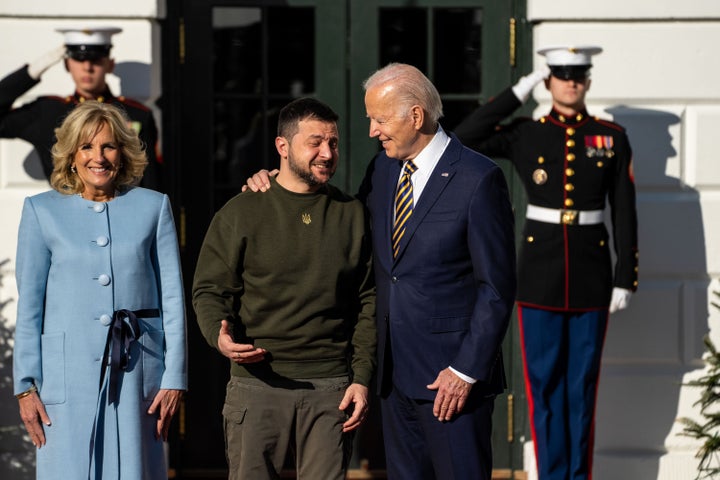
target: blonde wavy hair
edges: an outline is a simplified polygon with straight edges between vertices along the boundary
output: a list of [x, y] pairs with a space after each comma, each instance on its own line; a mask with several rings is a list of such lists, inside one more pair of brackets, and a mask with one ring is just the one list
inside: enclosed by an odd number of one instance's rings
[[129, 119], [123, 110], [116, 106], [92, 100], [88, 100], [77, 106], [66, 116], [59, 128], [55, 129], [56, 143], [52, 146], [53, 169], [50, 179], [51, 186], [61, 194], [80, 194], [84, 189], [84, 185], [80, 178], [70, 169], [81, 145], [89, 142], [104, 126], [108, 127], [121, 155], [122, 166], [115, 179], [115, 189], [122, 190], [138, 184], [148, 163], [144, 147], [135, 130], [131, 127]]

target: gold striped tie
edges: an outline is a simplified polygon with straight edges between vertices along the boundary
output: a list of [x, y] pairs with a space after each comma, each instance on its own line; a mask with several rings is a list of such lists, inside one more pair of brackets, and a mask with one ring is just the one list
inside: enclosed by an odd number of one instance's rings
[[408, 160], [404, 165], [402, 174], [399, 181], [395, 200], [395, 219], [393, 227], [392, 239], [393, 259], [397, 256], [399, 249], [399, 243], [405, 232], [405, 226], [412, 213], [413, 207], [413, 187], [411, 181], [411, 175], [415, 172], [417, 168], [412, 160]]

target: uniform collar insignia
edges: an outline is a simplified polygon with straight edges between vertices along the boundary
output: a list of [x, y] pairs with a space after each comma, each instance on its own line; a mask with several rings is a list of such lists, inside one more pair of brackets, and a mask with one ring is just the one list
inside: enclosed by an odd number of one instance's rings
[[[108, 88], [100, 95], [96, 96], [95, 100], [96, 100], [102, 103], [104, 102], [106, 103], [111, 102], [114, 98], [114, 97]], [[72, 95], [67, 97], [67, 103], [73, 103], [77, 104], [82, 103], [87, 99], [81, 95], [77, 91]]]
[[573, 116], [567, 116], [560, 113], [554, 109], [552, 109], [548, 116], [553, 119], [555, 123], [559, 123], [570, 126], [575, 126], [584, 121], [588, 118], [588, 114], [586, 109], [584, 109]]

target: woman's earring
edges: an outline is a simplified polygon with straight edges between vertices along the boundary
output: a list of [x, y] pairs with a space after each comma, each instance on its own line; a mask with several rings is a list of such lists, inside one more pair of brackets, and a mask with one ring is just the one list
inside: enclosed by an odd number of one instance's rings
[[73, 165], [71, 165], [70, 169], [72, 173], [77, 173], [76, 167]]

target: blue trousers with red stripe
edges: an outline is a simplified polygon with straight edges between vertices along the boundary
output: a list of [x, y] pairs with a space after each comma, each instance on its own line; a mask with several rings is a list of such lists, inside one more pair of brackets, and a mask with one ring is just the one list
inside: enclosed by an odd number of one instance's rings
[[608, 310], [577, 312], [552, 311], [519, 306], [518, 310], [531, 429], [536, 455], [539, 480], [588, 480], [592, 478], [592, 459], [595, 409], [602, 351], [608, 320]]

